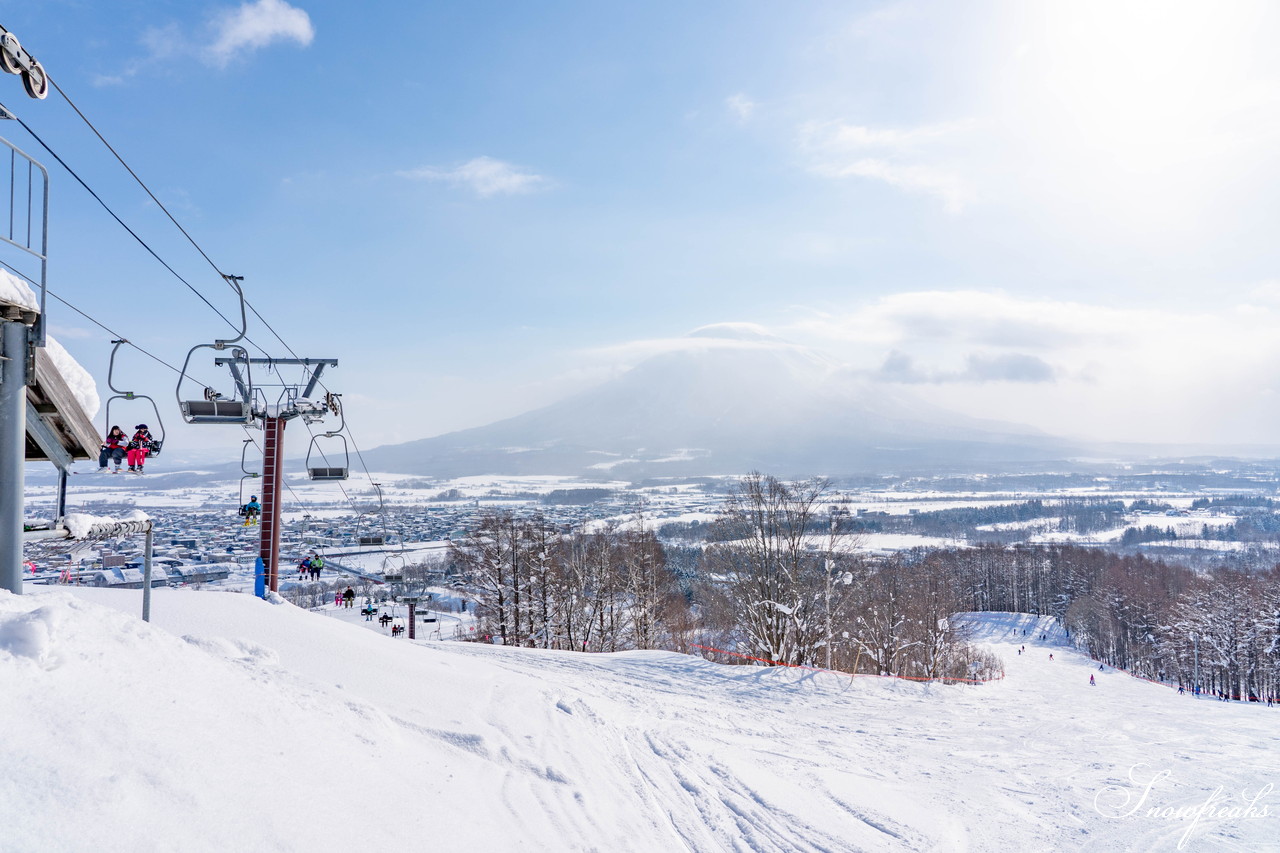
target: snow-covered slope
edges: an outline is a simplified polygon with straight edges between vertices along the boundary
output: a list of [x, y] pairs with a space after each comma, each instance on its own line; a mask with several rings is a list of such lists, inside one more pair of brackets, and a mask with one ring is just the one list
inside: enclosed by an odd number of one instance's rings
[[34, 591], [21, 597], [0, 593], [0, 845], [4, 851], [266, 851], [436, 850], [627, 851], [1173, 850], [1189, 830], [1188, 849], [1275, 850], [1275, 816], [1184, 819], [1124, 813], [1123, 792], [1166, 770], [1146, 796], [1150, 807], [1200, 806], [1219, 785], [1233, 802], [1275, 780], [1279, 710], [1198, 700], [1097, 667], [1056, 642], [1034, 639], [1044, 627], [1031, 616], [978, 619], [1009, 669], [1005, 681], [978, 687], [943, 687], [793, 670], [731, 667], [664, 652], [581, 655], [452, 643], [411, 643], [332, 618], [234, 593], [156, 590], [151, 625], [139, 622], [137, 591]]
[[1062, 458], [1074, 452], [1066, 443], [1011, 424], [983, 421], [939, 409], [852, 372], [821, 352], [784, 341], [744, 324], [722, 324], [695, 330], [680, 347], [652, 356], [613, 381], [523, 415], [478, 428], [374, 450], [365, 454], [378, 469], [441, 476], [493, 473], [584, 473], [604, 470], [615, 476], [741, 473], [753, 468], [783, 475], [844, 474], [897, 466], [954, 465], [980, 461], [1020, 461]]

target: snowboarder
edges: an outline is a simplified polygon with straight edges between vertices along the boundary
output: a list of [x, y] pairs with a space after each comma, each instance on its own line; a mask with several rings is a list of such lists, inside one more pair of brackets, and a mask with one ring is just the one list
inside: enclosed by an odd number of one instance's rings
[[1089, 682], [1091, 686], [1096, 686], [1095, 676], [1092, 673], [1090, 676]]
[[113, 473], [119, 473], [121, 469], [121, 464], [125, 457], [127, 452], [128, 439], [119, 426], [112, 426], [109, 431], [101, 447], [99, 459], [99, 472], [106, 472], [108, 468], [108, 460], [114, 462], [114, 468]]
[[155, 448], [155, 442], [146, 424], [139, 424], [134, 428], [137, 430], [127, 445], [127, 459], [130, 472], [142, 474], [145, 460], [148, 453]]
[[245, 519], [244, 526], [249, 526], [258, 523], [262, 508], [256, 495], [252, 495], [250, 501], [241, 507], [239, 514]]
[[1054, 658], [1053, 654], [1051, 652], [1049, 655], [1049, 659], [1051, 662]]

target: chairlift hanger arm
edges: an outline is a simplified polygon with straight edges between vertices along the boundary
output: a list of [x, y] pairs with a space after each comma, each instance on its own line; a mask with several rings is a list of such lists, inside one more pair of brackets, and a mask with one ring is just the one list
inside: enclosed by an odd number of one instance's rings
[[150, 396], [137, 393], [133, 391], [119, 389], [114, 384], [114, 367], [116, 355], [122, 345], [131, 343], [126, 339], [121, 338], [112, 341], [113, 347], [110, 358], [107, 383], [110, 389], [115, 392], [113, 396], [108, 398], [104, 407], [104, 429], [103, 436], [107, 435], [112, 425], [111, 412], [111, 406], [114, 401], [123, 399], [127, 401], [144, 400], [150, 404], [154, 413], [154, 418], [159, 434], [159, 438], [154, 440], [154, 446], [150, 448], [151, 455], [159, 455], [164, 443], [166, 435], [163, 421], [158, 404]]
[[116, 394], [125, 395], [131, 397], [134, 392], [119, 389], [114, 386], [114, 364], [117, 353], [121, 345], [130, 343], [126, 338], [112, 340], [113, 348], [110, 355], [107, 385]]
[[217, 339], [213, 345], [213, 349], [222, 350], [227, 346], [238, 342], [247, 336], [247, 315], [244, 295], [241, 283], [245, 277], [223, 274], [223, 277], [236, 292], [240, 306], [241, 320], [241, 325], [239, 333], [235, 338], [225, 340]]

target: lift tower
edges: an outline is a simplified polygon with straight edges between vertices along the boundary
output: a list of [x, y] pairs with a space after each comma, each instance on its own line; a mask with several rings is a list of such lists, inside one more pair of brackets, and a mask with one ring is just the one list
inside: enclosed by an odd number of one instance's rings
[[[265, 386], [259, 382], [253, 385], [253, 416], [262, 424], [264, 435], [259, 551], [264, 567], [266, 588], [273, 592], [278, 592], [280, 535], [281, 491], [283, 484], [284, 437], [285, 426], [290, 419], [301, 418], [307, 423], [321, 420], [337, 406], [333, 395], [327, 394], [317, 400], [312, 398], [325, 367], [338, 365], [338, 359], [314, 359], [250, 358], [242, 350], [229, 357], [215, 358], [215, 365], [229, 368], [238, 386], [248, 384], [249, 370], [265, 367], [266, 373], [278, 375], [278, 368], [303, 367], [307, 377], [305, 384], [275, 383]], [[281, 389], [275, 403], [267, 403], [263, 387], [277, 387]], [[257, 376], [262, 377], [263, 370], [257, 370]]]

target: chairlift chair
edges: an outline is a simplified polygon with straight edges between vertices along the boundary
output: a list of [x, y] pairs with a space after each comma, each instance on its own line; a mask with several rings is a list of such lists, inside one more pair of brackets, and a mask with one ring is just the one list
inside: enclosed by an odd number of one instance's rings
[[114, 361], [118, 350], [120, 346], [129, 342], [123, 338], [111, 341], [114, 345], [110, 358], [107, 382], [109, 388], [113, 392], [113, 396], [109, 397], [105, 405], [104, 425], [104, 436], [108, 434], [112, 425], [111, 414], [111, 407], [114, 400], [144, 400], [151, 404], [160, 437], [153, 439], [149, 452], [149, 456], [158, 456], [161, 452], [165, 436], [165, 430], [158, 406], [150, 396], [140, 394], [116, 388], [114, 384]]
[[[350, 454], [347, 439], [341, 433], [345, 426], [345, 415], [339, 402], [340, 395], [326, 393], [326, 404], [329, 409], [340, 416], [342, 420], [336, 429], [312, 436], [306, 459], [306, 468], [310, 479], [314, 481], [340, 481], [349, 479]], [[319, 447], [318, 442], [320, 438], [341, 440], [343, 447], [343, 464], [339, 466], [330, 465], [320, 466], [312, 464], [312, 455]], [[329, 462], [327, 454], [320, 449], [320, 456], [327, 463]]]
[[249, 445], [253, 443], [253, 438], [248, 438], [243, 440], [242, 449], [242, 456], [241, 463], [243, 475], [240, 479], [238, 495], [237, 512], [241, 517], [245, 517], [245, 509], [246, 501], [244, 495], [245, 488], [244, 487], [247, 480], [257, 480], [262, 475], [258, 472], [252, 472], [247, 469], [247, 452]]
[[399, 583], [403, 582], [407, 562], [403, 555], [389, 555], [382, 560], [383, 577], [384, 583]]
[[361, 512], [357, 515], [356, 528], [354, 538], [357, 547], [382, 547], [385, 543], [385, 536], [371, 532], [372, 524], [366, 525], [366, 519], [372, 514], [368, 512]]
[[[190, 424], [251, 424], [255, 421], [252, 403], [253, 391], [248, 354], [244, 348], [232, 345], [243, 339], [247, 331], [247, 320], [243, 290], [240, 285], [241, 277], [228, 275], [224, 277], [237, 293], [242, 321], [239, 333], [236, 337], [224, 340], [219, 339], [210, 344], [198, 344], [189, 351], [180, 374], [175, 393], [184, 421]], [[236, 398], [228, 398], [211, 388], [205, 386], [202, 399], [183, 399], [183, 383], [188, 380], [188, 369], [193, 355], [200, 349], [210, 349], [220, 352], [226, 351], [231, 346], [229, 358], [217, 360], [229, 367], [237, 390]]]

